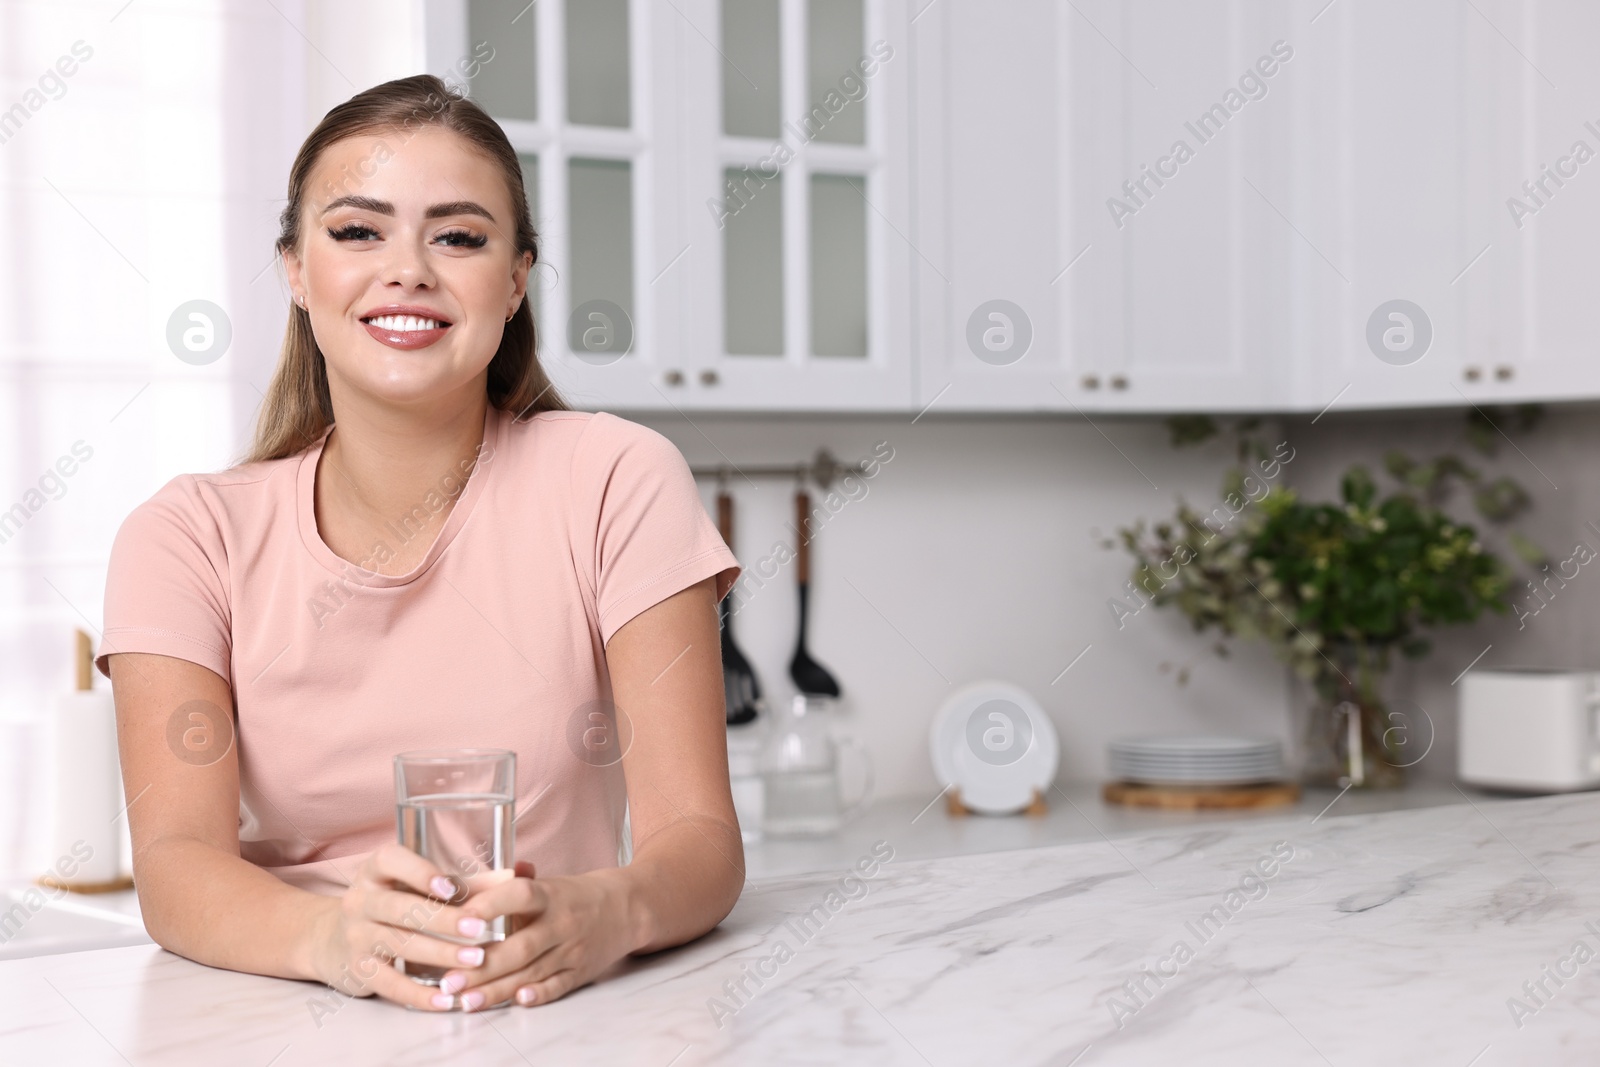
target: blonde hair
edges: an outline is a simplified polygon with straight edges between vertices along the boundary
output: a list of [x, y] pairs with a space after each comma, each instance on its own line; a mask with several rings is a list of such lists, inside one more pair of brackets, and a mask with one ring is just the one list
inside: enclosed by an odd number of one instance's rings
[[[329, 111], [303, 143], [290, 170], [287, 204], [280, 215], [280, 233], [274, 245], [279, 255], [298, 249], [302, 237], [301, 222], [308, 179], [325, 149], [344, 138], [380, 130], [396, 130], [408, 136], [418, 127], [437, 126], [459, 133], [499, 166], [508, 188], [515, 219], [516, 253], [529, 252], [538, 263], [537, 236], [530, 217], [519, 160], [500, 126], [476, 104], [432, 75], [417, 75], [374, 86]], [[295, 454], [318, 440], [334, 420], [325, 363], [313, 337], [308, 310], [293, 304], [276, 370], [258, 416], [252, 447], [244, 462], [276, 459]], [[527, 294], [505, 326], [501, 342], [488, 367], [487, 395], [492, 406], [520, 415], [536, 411], [568, 409], [537, 359], [537, 331]]]

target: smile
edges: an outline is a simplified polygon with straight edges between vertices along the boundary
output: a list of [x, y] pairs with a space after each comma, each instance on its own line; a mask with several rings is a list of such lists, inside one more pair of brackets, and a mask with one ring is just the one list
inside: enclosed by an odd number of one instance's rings
[[387, 346], [404, 349], [414, 349], [428, 346], [442, 338], [451, 324], [440, 320], [410, 315], [378, 315], [361, 320], [369, 335]]

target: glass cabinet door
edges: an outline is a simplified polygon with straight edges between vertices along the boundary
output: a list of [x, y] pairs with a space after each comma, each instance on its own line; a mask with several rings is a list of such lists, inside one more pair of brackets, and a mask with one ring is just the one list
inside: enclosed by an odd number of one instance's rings
[[429, 0], [430, 69], [451, 69], [455, 56], [478, 55], [467, 89], [501, 124], [519, 155], [542, 251], [533, 295], [545, 368], [577, 407], [906, 410], [913, 392], [909, 344], [912, 258], [908, 170], [908, 0]]
[[675, 29], [671, 7], [644, 0], [457, 0], [449, 4], [430, 1], [430, 26], [458, 26], [463, 34], [445, 47], [430, 37], [430, 69], [451, 69], [450, 49], [481, 57], [466, 82], [469, 94], [499, 122], [518, 153], [540, 249], [540, 263], [528, 285], [538, 325], [539, 357], [559, 389], [577, 407], [661, 407], [664, 402], [658, 386], [664, 364], [677, 366], [679, 279], [662, 270], [682, 246], [674, 180], [680, 153], [674, 130]]
[[693, 243], [709, 245], [711, 281], [696, 280], [696, 305], [712, 312], [691, 323], [692, 346], [705, 354], [710, 372], [698, 376], [696, 406], [731, 408], [907, 408], [910, 403], [908, 192], [905, 158], [906, 6], [893, 0], [700, 0], [683, 8], [700, 16], [704, 41], [689, 37], [687, 48], [706, 60], [684, 64], [692, 99], [709, 95], [717, 104], [699, 116], [690, 135], [690, 185], [700, 190], [692, 216]]

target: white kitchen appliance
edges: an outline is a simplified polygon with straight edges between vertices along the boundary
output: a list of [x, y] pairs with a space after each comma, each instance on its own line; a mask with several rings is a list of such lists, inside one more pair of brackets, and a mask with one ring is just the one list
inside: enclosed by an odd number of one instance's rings
[[1576, 791], [1600, 787], [1600, 672], [1571, 670], [1503, 669], [1468, 672], [1460, 681], [1459, 711], [1460, 729], [1458, 776], [1464, 783], [1488, 787], [1535, 792]]

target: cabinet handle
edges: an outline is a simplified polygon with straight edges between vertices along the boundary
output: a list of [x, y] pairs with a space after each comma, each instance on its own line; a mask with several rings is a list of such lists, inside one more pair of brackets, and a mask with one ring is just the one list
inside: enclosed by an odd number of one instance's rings
[[1512, 378], [1514, 371], [1512, 366], [1508, 365], [1500, 365], [1495, 370], [1495, 376], [1497, 380], [1504, 381]]
[[1114, 375], [1110, 380], [1110, 385], [1112, 389], [1119, 390], [1125, 390], [1128, 386], [1128, 379], [1122, 375]]
[[713, 386], [719, 383], [719, 373], [714, 369], [704, 369], [700, 372], [699, 379], [702, 384], [708, 386]]
[[671, 369], [664, 372], [663, 377], [664, 384], [671, 386], [680, 386], [684, 383], [685, 377], [681, 370], [675, 369]]
[[1463, 374], [1465, 379], [1470, 382], [1478, 382], [1482, 376], [1482, 372], [1480, 368], [1476, 366], [1469, 366], [1464, 369]]
[[1087, 374], [1081, 380], [1081, 387], [1087, 390], [1094, 390], [1099, 388], [1100, 383], [1099, 376], [1092, 374]]

